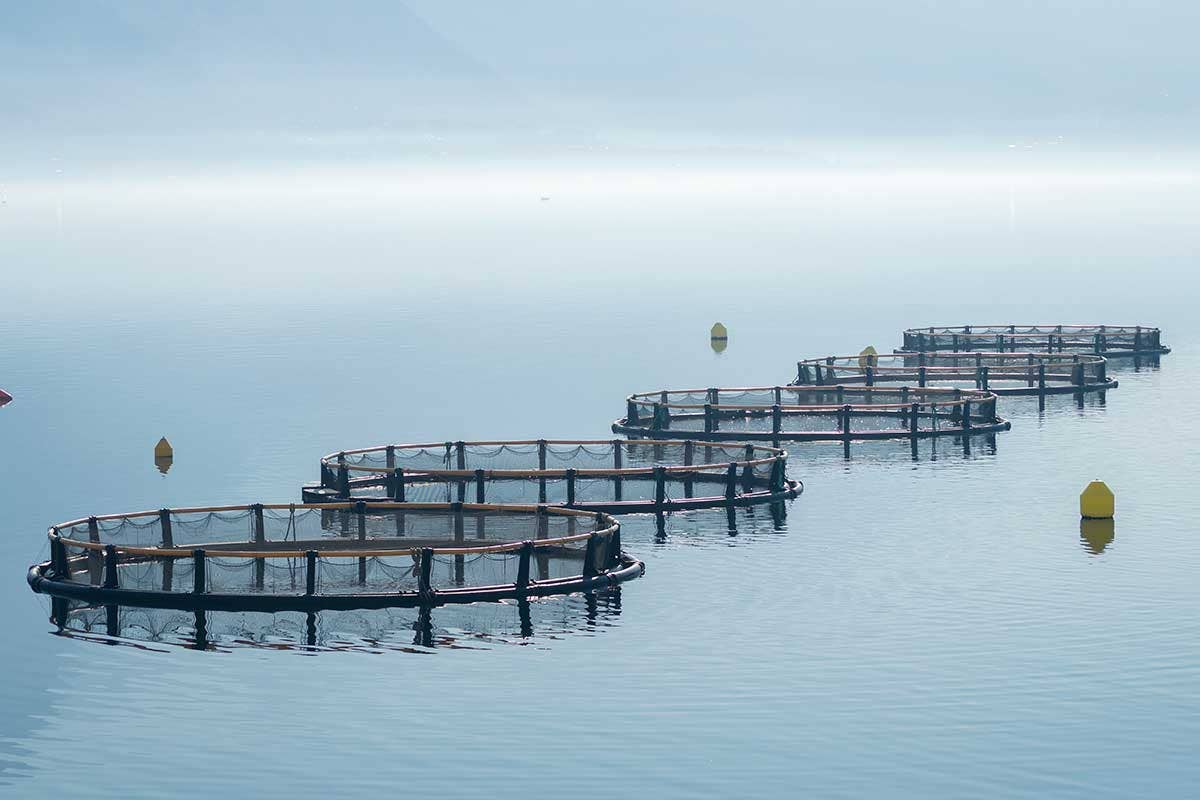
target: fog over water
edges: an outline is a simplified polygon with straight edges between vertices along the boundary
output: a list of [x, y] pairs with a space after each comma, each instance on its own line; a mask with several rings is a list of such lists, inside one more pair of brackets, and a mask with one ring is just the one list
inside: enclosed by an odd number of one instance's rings
[[[1200, 780], [1200, 641], [1193, 461], [1200, 439], [1196, 256], [1200, 251], [1194, 3], [916, 3], [516, 2], [209, 2], [79, 1], [11, 5], [0, 19], [0, 386], [16, 399], [0, 411], [0, 797], [304, 796], [396, 791], [504, 797], [633, 786], [657, 796], [1186, 797]], [[1000, 401], [1013, 429], [989, 442], [854, 447], [792, 446], [789, 472], [807, 487], [779, 521], [764, 509], [623, 519], [622, 542], [648, 569], [617, 596], [535, 602], [527, 629], [509, 605], [433, 611], [433, 646], [414, 640], [418, 621], [402, 612], [324, 614], [308, 648], [302, 615], [213, 614], [211, 650], [196, 652], [193, 620], [125, 608], [116, 640], [91, 609], [63, 636], [23, 577], [47, 553], [46, 526], [89, 514], [212, 503], [297, 502], [323, 453], [390, 442], [608, 436], [630, 391], [788, 382], [799, 358], [898, 347], [902, 328], [919, 325], [1040, 322], [1158, 324], [1173, 352], [1158, 363], [1112, 364], [1121, 388], [1083, 402]], [[1097, 475], [1115, 486], [1119, 513], [1111, 536], [1080, 530], [1075, 495]], [[177, 453], [166, 476], [154, 468], [150, 448], [165, 434]], [[706, 333], [717, 319], [730, 329], [729, 349], [715, 354]]]

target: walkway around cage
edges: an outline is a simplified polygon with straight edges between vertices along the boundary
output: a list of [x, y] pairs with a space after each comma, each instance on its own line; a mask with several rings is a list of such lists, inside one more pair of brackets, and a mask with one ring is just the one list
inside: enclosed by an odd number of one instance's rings
[[89, 517], [50, 528], [51, 560], [31, 567], [27, 579], [34, 591], [86, 603], [185, 610], [240, 611], [302, 611], [434, 606], [603, 590], [642, 575], [645, 565], [621, 551], [619, 523], [606, 514], [541, 505], [441, 504], [363, 502], [255, 505], [173, 509]]
[[[550, 440], [543, 439], [390, 445], [343, 451], [320, 459], [320, 485], [302, 487], [304, 502], [365, 498], [404, 502], [435, 499], [464, 502], [472, 494], [476, 502], [533, 502], [608, 514], [673, 512], [730, 505], [739, 506], [778, 502], [798, 496], [803, 484], [786, 476], [787, 452], [778, 448], [691, 440]], [[696, 495], [696, 486], [718, 488], [718, 493]]]
[[627, 414], [612, 425], [613, 431], [643, 438], [699, 438], [723, 441], [843, 441], [848, 449], [850, 442], [889, 439], [918, 439], [945, 436], [967, 436], [1008, 430], [1012, 425], [996, 413], [996, 395], [991, 392], [952, 388], [853, 386], [789, 386], [776, 386], [674, 390], [634, 394], [627, 398]]
[[1050, 353], [1077, 352], [1109, 357], [1124, 356], [1155, 356], [1170, 353], [1170, 348], [1161, 344], [1161, 331], [1157, 327], [1117, 325], [1055, 325], [991, 325], [935, 326], [907, 329], [903, 334], [903, 347], [897, 352], [919, 352], [938, 351], [969, 352], [976, 351], [1015, 352], [1041, 351]]
[[1117, 388], [1119, 382], [1107, 376], [1107, 360], [1100, 356], [1076, 353], [1006, 353], [990, 352], [950, 353], [931, 352], [838, 356], [808, 359], [797, 362], [796, 385], [862, 384], [869, 387], [883, 383], [903, 383], [923, 388], [933, 384], [968, 384], [970, 388], [999, 395], [1046, 395], [1104, 391]]

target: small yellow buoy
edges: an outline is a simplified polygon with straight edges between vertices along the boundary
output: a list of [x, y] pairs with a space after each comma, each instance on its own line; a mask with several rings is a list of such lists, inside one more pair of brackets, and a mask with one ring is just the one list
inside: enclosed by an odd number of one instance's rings
[[154, 461], [155, 465], [161, 473], [166, 474], [173, 464], [173, 449], [166, 438], [162, 437], [154, 448]]
[[864, 369], [868, 367], [874, 367], [877, 363], [877, 350], [872, 346], [869, 345], [863, 349], [859, 355], [858, 360], [859, 366]]
[[721, 353], [725, 351], [728, 345], [728, 332], [726, 327], [722, 323], [718, 322], [712, 326], [710, 333], [710, 343], [714, 352]]
[[1089, 483], [1081, 493], [1079, 498], [1080, 514], [1084, 519], [1110, 519], [1114, 517], [1115, 511], [1115, 499], [1114, 494], [1104, 482], [1097, 479]]

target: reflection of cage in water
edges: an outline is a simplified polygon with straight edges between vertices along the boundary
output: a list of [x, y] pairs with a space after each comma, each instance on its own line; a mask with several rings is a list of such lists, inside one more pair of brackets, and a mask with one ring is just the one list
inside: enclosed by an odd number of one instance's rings
[[113, 638], [121, 638], [139, 647], [172, 646], [200, 649], [221, 648], [311, 649], [376, 652], [385, 651], [413, 652], [413, 648], [453, 647], [457, 649], [526, 642], [532, 638], [599, 632], [611, 627], [622, 611], [620, 586], [606, 590], [531, 600], [523, 598], [501, 602], [431, 607], [271, 612], [183, 610], [167, 608], [91, 604], [81, 601], [52, 597], [50, 620], [60, 633], [79, 639], [111, 643]]
[[1101, 391], [1118, 387], [1118, 382], [1107, 377], [1107, 360], [1100, 356], [1077, 353], [1016, 353], [978, 352], [968, 353], [921, 352], [875, 355], [833, 356], [803, 360], [797, 363], [796, 385], [862, 384], [868, 386], [891, 383], [901, 383], [920, 388], [935, 384], [956, 386], [991, 392], [998, 395], [1038, 395]]
[[35, 591], [95, 604], [181, 609], [268, 611], [432, 606], [605, 589], [642, 574], [643, 564], [621, 552], [619, 524], [605, 514], [546, 506], [509, 506], [470, 504], [406, 504], [358, 501], [312, 505], [257, 505], [161, 510], [84, 518], [51, 528], [51, 561], [32, 566], [27, 579]]
[[926, 351], [1079, 352], [1108, 356], [1158, 355], [1169, 353], [1171, 349], [1161, 344], [1161, 330], [1155, 327], [1118, 325], [984, 325], [938, 326], [907, 329], [903, 334], [903, 351], [912, 352]]
[[618, 440], [538, 440], [435, 443], [379, 446], [331, 454], [320, 461], [321, 484], [302, 489], [305, 502], [366, 497], [399, 501], [463, 501], [513, 503], [548, 503], [565, 507], [612, 513], [664, 512], [733, 504], [742, 505], [774, 502], [795, 497], [803, 487], [786, 477], [787, 452], [773, 447], [687, 440], [622, 441]]
[[849, 441], [985, 434], [1009, 429], [1010, 423], [996, 415], [996, 395], [990, 392], [956, 388], [852, 386], [787, 386], [677, 390], [635, 394], [627, 398], [627, 416], [614, 422], [613, 431], [646, 438], [696, 438], [740, 441]]

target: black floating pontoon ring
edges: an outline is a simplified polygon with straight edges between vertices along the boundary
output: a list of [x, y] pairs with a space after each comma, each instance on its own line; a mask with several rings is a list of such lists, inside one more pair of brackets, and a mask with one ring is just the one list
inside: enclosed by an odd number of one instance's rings
[[849, 441], [960, 436], [1008, 430], [1011, 424], [996, 414], [996, 394], [968, 389], [859, 386], [792, 386], [676, 390], [634, 394], [627, 398], [627, 415], [613, 424], [613, 431], [646, 438], [699, 439], [728, 441]]
[[1154, 356], [1169, 353], [1171, 349], [1161, 344], [1161, 331], [1156, 327], [1118, 325], [993, 325], [935, 326], [905, 330], [902, 352], [952, 351], [957, 352], [989, 351], [1002, 352], [1025, 352], [1029, 351], [1089, 353], [1108, 357], [1121, 356]]
[[645, 513], [776, 502], [796, 497], [803, 485], [786, 477], [787, 451], [772, 447], [688, 440], [547, 440], [543, 439], [392, 445], [345, 451], [321, 458], [319, 485], [302, 487], [305, 502], [367, 498], [397, 501], [464, 501], [470, 497], [477, 502], [535, 503], [610, 513]]
[[932, 385], [947, 385], [992, 392], [997, 395], [1042, 395], [1101, 391], [1116, 388], [1119, 382], [1107, 376], [1107, 363], [1104, 357], [1087, 354], [981, 352], [967, 353], [922, 352], [875, 355], [833, 356], [803, 360], [797, 363], [796, 385], [862, 384], [868, 386], [899, 383], [921, 387]]
[[31, 567], [27, 579], [34, 591], [86, 603], [166, 609], [265, 612], [436, 606], [602, 590], [642, 575], [645, 565], [621, 551], [619, 524], [608, 515], [554, 507], [465, 504], [408, 504], [359, 501], [308, 505], [256, 505], [174, 509], [92, 517], [60, 524], [50, 529], [51, 560]]

